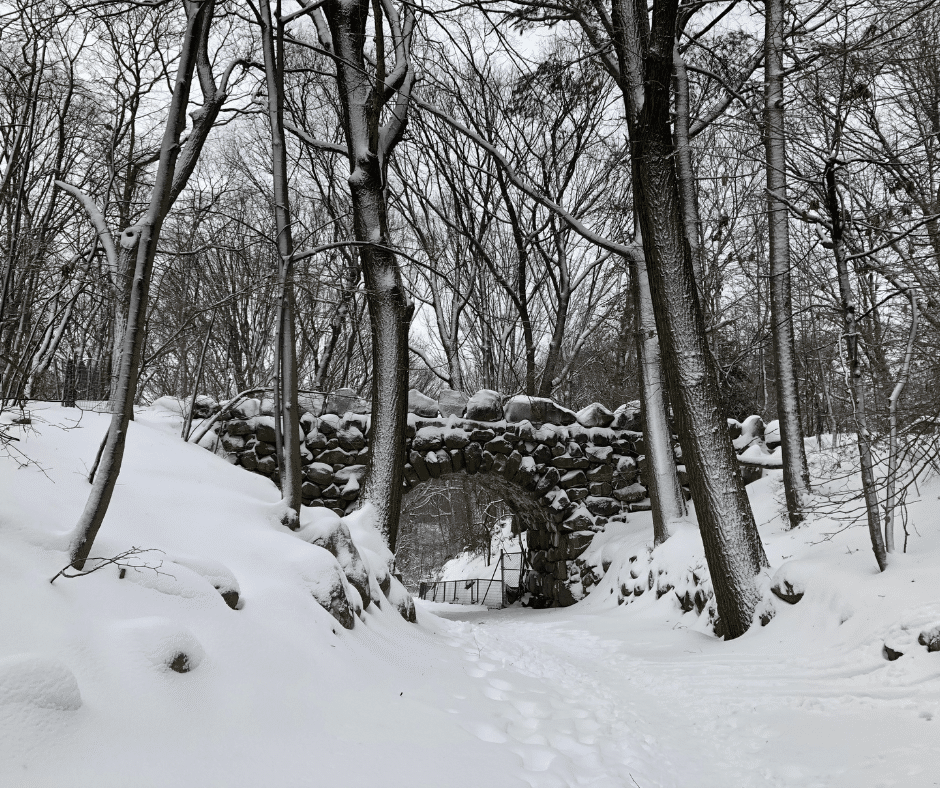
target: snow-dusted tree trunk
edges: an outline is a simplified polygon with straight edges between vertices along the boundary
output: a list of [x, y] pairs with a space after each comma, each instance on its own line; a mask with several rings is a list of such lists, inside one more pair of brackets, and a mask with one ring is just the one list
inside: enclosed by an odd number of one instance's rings
[[642, 407], [641, 413], [647, 470], [643, 477], [651, 500], [655, 545], [664, 542], [671, 534], [671, 524], [687, 516], [686, 505], [678, 478], [672, 446], [672, 434], [668, 419], [660, 346], [646, 264], [643, 255], [638, 253], [630, 262], [637, 330], [637, 352], [639, 361]]
[[176, 164], [180, 149], [180, 137], [186, 125], [186, 112], [197, 52], [203, 37], [204, 26], [210, 24], [213, 3], [184, 2], [187, 24], [181, 47], [177, 72], [149, 206], [141, 221], [120, 233], [121, 248], [134, 254], [135, 265], [119, 372], [115, 405], [97, 473], [85, 508], [75, 529], [71, 549], [72, 565], [79, 570], [83, 567], [108, 508], [121, 467], [129, 422], [132, 415], [138, 377], [151, 275], [162, 225], [171, 204], [171, 192]]
[[833, 157], [826, 164], [824, 176], [827, 211], [829, 215], [831, 240], [836, 264], [843, 324], [843, 334], [845, 346], [846, 379], [854, 411], [853, 417], [859, 454], [861, 480], [871, 541], [877, 563], [882, 571], [887, 567], [887, 559], [878, 510], [878, 496], [874, 478], [871, 438], [868, 428], [866, 406], [866, 395], [860, 359], [855, 298], [846, 256], [842, 220], [842, 210], [837, 188], [836, 173], [837, 162]]
[[[408, 367], [408, 332], [413, 311], [390, 238], [385, 190], [387, 161], [405, 128], [414, 74], [410, 60], [414, 13], [408, 5], [401, 20], [392, 0], [374, 1], [373, 30], [367, 34], [370, 0], [329, 0], [322, 7], [329, 29], [327, 41], [321, 31], [321, 42], [335, 56], [337, 84], [351, 171], [348, 179], [353, 205], [356, 240], [361, 243], [360, 253], [372, 328], [372, 402], [370, 444], [372, 458], [360, 501], [372, 503], [377, 512], [379, 526], [391, 549], [395, 550], [400, 512], [405, 461]], [[363, 50], [374, 34], [376, 52], [374, 72]], [[394, 62], [391, 69], [386, 68], [386, 23], [390, 33]], [[389, 118], [382, 124], [383, 108]]]
[[686, 237], [675, 167], [675, 153], [670, 120], [677, 0], [654, 0], [651, 30], [646, 0], [613, 0], [613, 28], [630, 135], [635, 205], [641, 228], [657, 327], [660, 337], [670, 394], [723, 629], [729, 637], [738, 637], [750, 627], [760, 596], [756, 577], [767, 563], [719, 402], [717, 376], [707, 342], [690, 249]]
[[[299, 515], [301, 503], [301, 465], [299, 437], [300, 433], [294, 321], [294, 300], [290, 269], [294, 251], [291, 221], [287, 167], [287, 154], [284, 130], [284, 63], [283, 28], [278, 20], [276, 30], [268, 0], [264, 0], [258, 5], [267, 98], [267, 108], [271, 137], [274, 208], [279, 264], [279, 284], [280, 300], [278, 332], [279, 385], [278, 410], [274, 417], [280, 426], [282, 448], [278, 456], [281, 493], [285, 506], [284, 525], [296, 530], [299, 526]], [[276, 3], [279, 19], [280, 1]]]
[[793, 528], [803, 520], [803, 509], [808, 499], [810, 482], [803, 437], [795, 356], [791, 290], [788, 210], [785, 202], [787, 189], [785, 128], [784, 123], [784, 72], [782, 58], [784, 39], [784, 0], [765, 0], [765, 74], [764, 139], [766, 156], [767, 208], [769, 239], [770, 273], [769, 295], [776, 369], [776, 389], [777, 409], [782, 447], [784, 488], [790, 524]]

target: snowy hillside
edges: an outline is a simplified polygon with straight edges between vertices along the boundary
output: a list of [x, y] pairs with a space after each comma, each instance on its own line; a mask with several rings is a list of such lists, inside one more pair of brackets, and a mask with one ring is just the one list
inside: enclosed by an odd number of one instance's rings
[[[369, 568], [369, 592], [384, 604], [367, 606], [348, 631], [315, 598], [332, 558], [304, 539], [326, 526], [325, 515], [304, 509], [305, 530], [295, 535], [278, 524], [278, 494], [272, 484], [178, 438], [179, 418], [165, 410], [145, 409], [131, 425], [124, 470], [93, 554], [111, 557], [132, 547], [164, 551], [138, 555], [158, 571], [108, 568], [84, 577], [48, 581], [66, 565], [67, 536], [88, 495], [85, 477], [106, 424], [105, 417], [52, 407], [34, 409], [32, 427], [11, 427], [17, 453], [0, 461], [0, 786], [387, 786], [391, 788], [554, 786], [709, 788], [721, 786], [930, 786], [940, 784], [940, 656], [916, 641], [940, 621], [940, 483], [932, 479], [909, 506], [909, 550], [879, 575], [864, 530], [824, 516], [792, 532], [779, 519], [780, 482], [772, 477], [748, 486], [772, 568], [765, 577], [767, 623], [728, 643], [713, 637], [700, 539], [691, 525], [651, 554], [650, 516], [644, 512], [602, 533], [584, 556], [582, 578], [594, 577], [587, 600], [568, 609], [491, 611], [418, 603], [418, 624], [408, 624], [378, 588], [385, 550], [364, 514], [344, 519]], [[804, 596], [791, 606], [768, 591], [780, 567], [792, 590]], [[179, 652], [187, 655], [189, 672], [177, 673], [168, 666]], [[240, 602], [233, 610], [220, 594], [237, 586]], [[816, 475], [832, 470], [815, 457]]]

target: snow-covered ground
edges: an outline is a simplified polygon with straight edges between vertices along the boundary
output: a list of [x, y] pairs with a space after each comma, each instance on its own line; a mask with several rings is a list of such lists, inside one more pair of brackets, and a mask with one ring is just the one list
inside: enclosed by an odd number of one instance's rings
[[[418, 602], [418, 625], [407, 624], [389, 604], [368, 608], [352, 630], [343, 630], [312, 598], [304, 568], [313, 547], [277, 525], [277, 493], [272, 484], [178, 439], [179, 417], [160, 410], [144, 410], [130, 429], [124, 471], [94, 553], [109, 556], [133, 546], [163, 550], [167, 577], [145, 580], [104, 570], [86, 577], [47, 581], [66, 564], [67, 537], [87, 497], [86, 467], [92, 460], [107, 419], [89, 413], [71, 427], [76, 411], [35, 408], [32, 429], [12, 428], [30, 465], [0, 458], [0, 786], [385, 786], [392, 788], [483, 786], [621, 786], [695, 788], [751, 786], [940, 786], [940, 657], [916, 643], [917, 633], [940, 621], [940, 483], [927, 482], [911, 505], [909, 550], [879, 575], [862, 527], [824, 538], [844, 524], [821, 518], [795, 531], [785, 531], [778, 515], [779, 481], [771, 477], [749, 487], [773, 572], [787, 560], [806, 593], [795, 606], [774, 600], [775, 617], [734, 642], [723, 642], [707, 632], [707, 611], [682, 613], [675, 592], [618, 604], [632, 566], [663, 568], [677, 579], [701, 557], [701, 544], [690, 527], [650, 557], [648, 514], [601, 535], [588, 556], [609, 567], [587, 600], [570, 609], [490, 611]], [[234, 611], [191, 566], [222, 564], [237, 579], [244, 605]], [[179, 646], [194, 656], [194, 669], [182, 675], [165, 669], [162, 654]], [[883, 656], [886, 641], [905, 654], [892, 662]], [[367, 524], [359, 523], [355, 539], [368, 541]]]

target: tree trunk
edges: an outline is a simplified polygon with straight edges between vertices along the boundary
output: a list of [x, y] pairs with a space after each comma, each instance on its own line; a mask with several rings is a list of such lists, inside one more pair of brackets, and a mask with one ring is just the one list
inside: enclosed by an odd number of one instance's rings
[[121, 238], [122, 248], [135, 251], [135, 267], [120, 369], [115, 404], [99, 467], [87, 502], [74, 533], [71, 549], [72, 566], [82, 570], [107, 511], [121, 467], [129, 422], [132, 416], [143, 341], [146, 313], [152, 269], [163, 221], [170, 207], [170, 193], [176, 161], [179, 154], [179, 140], [186, 124], [186, 112], [195, 62], [203, 25], [209, 25], [211, 3], [198, 4], [186, 2], [186, 10], [188, 19], [153, 188], [147, 212], [138, 224], [123, 231]]
[[764, 137], [766, 156], [767, 200], [770, 265], [770, 306], [775, 359], [777, 412], [782, 446], [784, 487], [790, 526], [795, 528], [803, 519], [803, 509], [810, 495], [809, 474], [804, 445], [795, 357], [791, 290], [788, 210], [785, 203], [787, 186], [784, 114], [784, 74], [782, 60], [784, 25], [783, 0], [765, 0], [765, 70]]
[[704, 267], [702, 246], [700, 240], [701, 227], [697, 201], [690, 134], [690, 112], [688, 76], [685, 62], [676, 44], [674, 48], [674, 65], [676, 96], [674, 133], [676, 152], [676, 168], [681, 200], [683, 217], [686, 235], [691, 251], [694, 272], [700, 298], [704, 299]]
[[[386, 203], [384, 162], [403, 131], [413, 73], [406, 62], [397, 101], [404, 97], [405, 106], [395, 105], [397, 125], [381, 126], [380, 117], [385, 89], [384, 23], [380, 12], [374, 18], [377, 70], [374, 88], [368, 73], [364, 52], [369, 6], [368, 0], [330, 0], [323, 6], [329, 27], [336, 61], [336, 76], [351, 171], [348, 181], [352, 199], [356, 240], [362, 244], [360, 252], [372, 333], [372, 405], [370, 438], [371, 460], [360, 501], [370, 503], [376, 508], [377, 524], [393, 552], [396, 546], [404, 477], [409, 357], [407, 338], [414, 305], [409, 303], [398, 263], [391, 246]], [[400, 49], [396, 43], [396, 57], [410, 57], [410, 30]]]
[[871, 439], [867, 423], [866, 396], [859, 357], [857, 321], [854, 294], [845, 253], [840, 205], [835, 176], [836, 161], [831, 159], [826, 163], [825, 176], [826, 203], [831, 225], [831, 238], [836, 265], [844, 330], [847, 372], [846, 379], [853, 405], [862, 487], [873, 551], [880, 570], [884, 571], [887, 566], [886, 551], [879, 520], [877, 491], [874, 478]]
[[672, 446], [672, 432], [669, 424], [659, 342], [647, 269], [643, 256], [638, 254], [630, 263], [637, 328], [636, 341], [639, 366], [642, 403], [641, 413], [647, 469], [644, 478], [652, 505], [654, 544], [660, 544], [670, 537], [672, 523], [685, 517], [687, 513], [685, 502], [679, 481]]
[[[301, 466], [299, 436], [300, 432], [294, 320], [294, 302], [290, 268], [294, 251], [289, 200], [286, 141], [284, 135], [283, 30], [279, 24], [275, 32], [268, 1], [259, 3], [262, 46], [266, 77], [267, 105], [271, 134], [274, 207], [279, 263], [280, 298], [278, 335], [279, 377], [279, 408], [274, 417], [281, 426], [282, 450], [278, 468], [282, 499], [286, 507], [283, 524], [294, 530], [298, 529], [301, 503]], [[280, 18], [280, 1], [276, 7]]]
[[645, 1], [613, 0], [614, 33], [630, 135], [635, 205], [641, 228], [656, 322], [664, 356], [670, 360], [665, 370], [723, 631], [729, 637], [738, 637], [749, 628], [761, 595], [755, 578], [767, 564], [720, 405], [717, 376], [708, 346], [689, 245], [686, 237], [675, 167], [675, 153], [670, 125], [670, 87], [672, 80], [677, 4], [675, 0], [654, 0], [652, 32]]
[[889, 400], [889, 430], [890, 428], [888, 463], [886, 478], [886, 494], [884, 532], [885, 548], [888, 553], [895, 551], [894, 526], [894, 514], [897, 503], [896, 496], [897, 475], [899, 462], [898, 449], [898, 426], [897, 413], [898, 403], [909, 378], [912, 358], [918, 327], [918, 309], [916, 293], [909, 289], [907, 293], [911, 309], [911, 326], [904, 358], [898, 378]]

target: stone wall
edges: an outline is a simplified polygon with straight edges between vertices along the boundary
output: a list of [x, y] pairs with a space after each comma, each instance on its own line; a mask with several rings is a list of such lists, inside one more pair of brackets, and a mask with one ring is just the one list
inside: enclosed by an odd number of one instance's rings
[[[469, 396], [445, 389], [436, 401], [413, 389], [409, 394], [405, 476], [406, 490], [451, 473], [486, 474], [502, 495], [507, 492], [518, 513], [519, 529], [525, 529], [531, 567], [528, 589], [540, 604], [570, 605], [578, 600], [585, 586], [579, 581], [577, 559], [588, 547], [594, 534], [611, 522], [624, 521], [628, 513], [651, 508], [643, 478], [645, 461], [638, 403], [624, 405], [612, 412], [597, 402], [576, 413], [548, 399], [520, 396], [507, 397], [486, 389]], [[304, 505], [326, 507], [342, 515], [355, 509], [369, 461], [370, 405], [347, 388], [328, 395], [301, 395], [302, 458], [304, 478], [302, 493]], [[231, 462], [278, 482], [272, 400], [246, 400], [223, 419], [216, 431], [218, 446]], [[737, 422], [728, 424], [741, 451], [749, 438], [762, 440], [763, 427], [750, 418], [743, 432]], [[206, 415], [207, 403], [200, 397], [196, 415]], [[684, 466], [679, 465], [680, 480], [684, 482]]]

